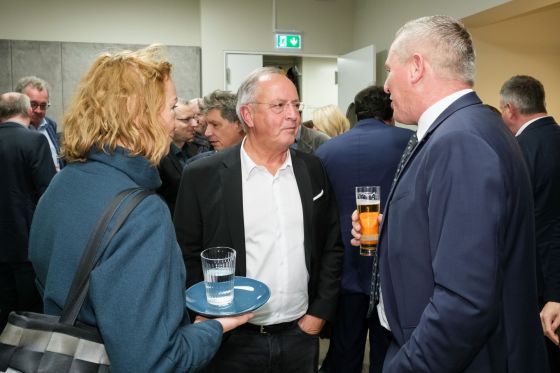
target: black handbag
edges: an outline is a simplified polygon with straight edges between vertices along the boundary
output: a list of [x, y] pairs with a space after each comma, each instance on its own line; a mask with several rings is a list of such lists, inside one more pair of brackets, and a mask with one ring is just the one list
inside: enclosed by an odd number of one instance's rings
[[[110, 203], [97, 223], [84, 251], [67, 297], [61, 316], [57, 316], [28, 312], [10, 312], [8, 323], [0, 336], [0, 372], [48, 373], [55, 372], [59, 373], [106, 372], [110, 372], [110, 361], [105, 349], [101, 336], [97, 328], [80, 322], [76, 320], [88, 292], [90, 273], [96, 265], [113, 237], [133, 210], [142, 200], [153, 192], [143, 188], [130, 188], [119, 193]], [[121, 204], [125, 199], [129, 199], [117, 216], [115, 226], [108, 235], [104, 237], [109, 222]], [[100, 245], [103, 239], [103, 246]]]

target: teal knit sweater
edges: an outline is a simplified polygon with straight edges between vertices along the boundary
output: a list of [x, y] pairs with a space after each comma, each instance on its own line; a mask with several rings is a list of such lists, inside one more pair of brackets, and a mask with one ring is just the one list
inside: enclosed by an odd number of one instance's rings
[[[168, 208], [158, 195], [151, 195], [140, 203], [113, 239], [97, 267], [92, 272], [88, 297], [78, 317], [81, 321], [99, 327], [110, 359], [112, 372], [153, 372], [194, 371], [206, 365], [220, 345], [222, 334], [221, 324], [214, 320], [191, 325], [186, 311], [184, 293], [185, 269]], [[139, 186], [155, 189], [161, 184], [157, 170], [144, 157], [130, 157], [125, 149], [118, 148], [114, 153], [92, 152], [85, 163], [71, 163], [56, 175], [37, 206], [31, 227], [29, 257], [36, 271], [46, 313], [56, 315], [60, 314], [80, 258], [95, 224], [111, 199], [122, 189]]]

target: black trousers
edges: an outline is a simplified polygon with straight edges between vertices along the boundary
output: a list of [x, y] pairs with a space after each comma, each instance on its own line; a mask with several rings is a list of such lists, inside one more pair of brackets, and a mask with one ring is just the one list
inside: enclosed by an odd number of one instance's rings
[[0, 263], [0, 332], [4, 328], [7, 322], [8, 316], [11, 311], [22, 311], [43, 312], [43, 303], [35, 284], [35, 273], [30, 262], [24, 262], [22, 263]]
[[376, 311], [371, 318], [367, 318], [367, 312], [369, 305], [369, 296], [362, 294], [340, 294], [336, 317], [332, 325], [333, 331], [327, 354], [321, 368], [321, 372], [334, 373], [361, 373], [367, 336], [369, 332], [369, 345], [370, 373], [381, 373], [386, 352], [391, 339], [391, 333], [381, 326]]
[[300, 329], [296, 321], [291, 326], [281, 331], [265, 333], [240, 327], [225, 335], [222, 345], [207, 368], [207, 372], [218, 373], [230, 373], [234, 372], [253, 373], [310, 373], [317, 372], [318, 366], [319, 344], [319, 335], [308, 335]]

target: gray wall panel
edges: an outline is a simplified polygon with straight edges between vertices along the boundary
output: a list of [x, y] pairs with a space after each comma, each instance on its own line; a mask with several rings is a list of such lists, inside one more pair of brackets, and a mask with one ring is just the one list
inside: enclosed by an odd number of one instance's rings
[[0, 40], [0, 93], [4, 93], [12, 90], [11, 64], [10, 40]]
[[14, 88], [20, 78], [26, 76], [35, 75], [45, 80], [50, 84], [49, 99], [51, 106], [48, 110], [47, 116], [59, 122], [62, 116], [63, 111], [62, 98], [61, 46], [59, 42], [29, 41], [11, 41], [12, 67], [12, 83]]
[[[101, 53], [106, 51], [126, 49], [133, 50], [143, 47], [144, 45], [97, 43], [61, 42], [21, 41], [0, 40], [0, 92], [12, 91], [18, 79], [26, 75], [36, 75], [48, 81], [51, 86], [50, 99], [52, 105], [47, 114], [59, 123], [59, 130], [62, 130], [62, 118], [64, 109], [69, 103], [75, 93], [78, 83], [96, 57]], [[177, 88], [177, 95], [187, 99], [201, 96], [201, 47], [174, 46], [168, 46], [168, 53], [169, 60], [173, 65], [172, 76]]]
[[87, 71], [95, 59], [102, 53], [112, 50], [131, 49], [131, 45], [117, 44], [95, 43], [67, 42], [62, 43], [62, 59], [63, 63], [62, 67], [63, 77], [63, 100], [65, 108], [69, 104], [75, 93], [80, 80]]
[[169, 59], [173, 65], [172, 70], [172, 78], [175, 83], [178, 97], [185, 99], [190, 99], [200, 97], [201, 93], [201, 52], [200, 48], [187, 48], [175, 46], [168, 46]]

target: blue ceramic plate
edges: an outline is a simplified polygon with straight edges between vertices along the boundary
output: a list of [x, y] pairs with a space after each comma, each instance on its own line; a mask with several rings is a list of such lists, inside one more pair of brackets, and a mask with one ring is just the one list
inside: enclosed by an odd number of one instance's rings
[[240, 276], [236, 276], [234, 282], [234, 299], [231, 305], [224, 307], [219, 307], [208, 304], [206, 299], [205, 286], [203, 281], [192, 286], [186, 290], [186, 306], [193, 311], [203, 316], [218, 317], [233, 316], [238, 315], [256, 310], [267, 302], [270, 297], [270, 289], [263, 283], [256, 280]]

